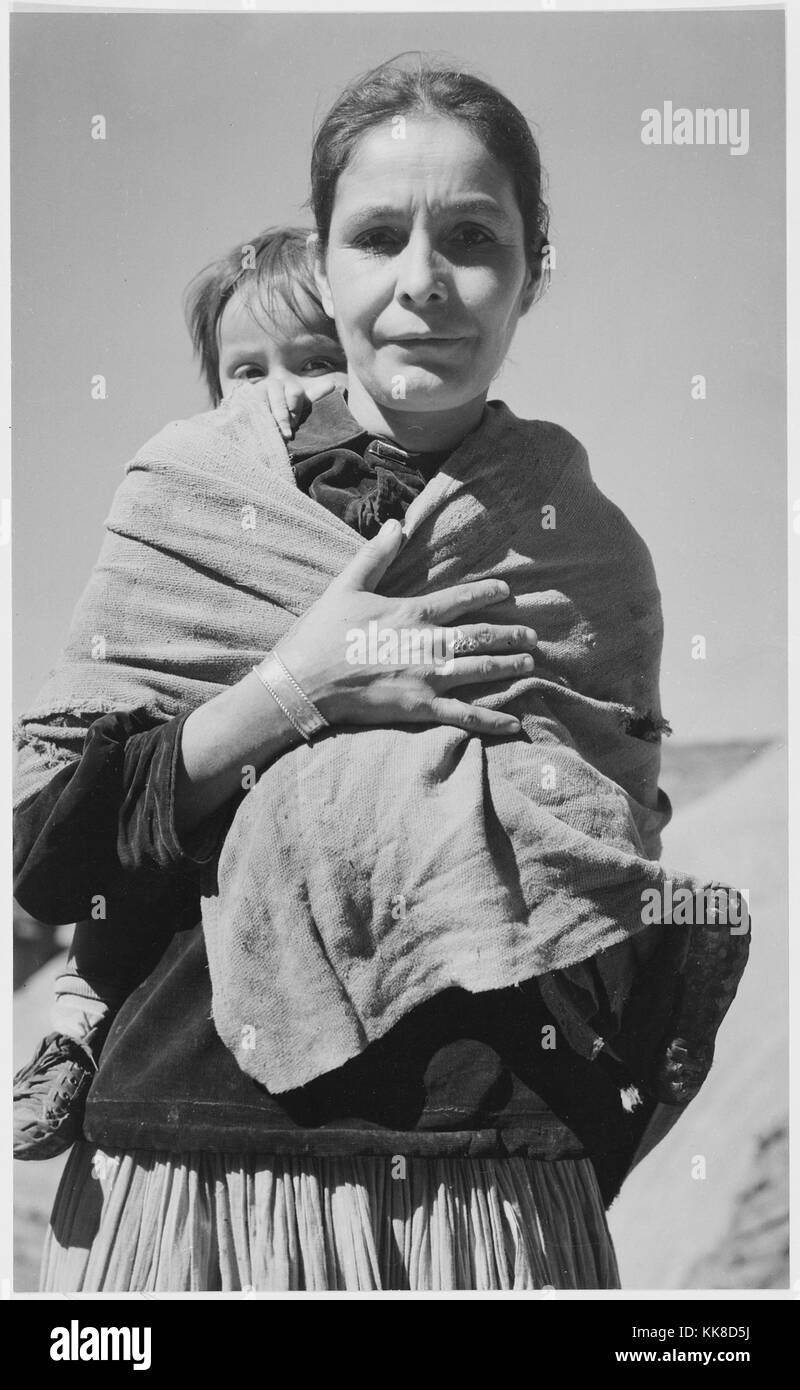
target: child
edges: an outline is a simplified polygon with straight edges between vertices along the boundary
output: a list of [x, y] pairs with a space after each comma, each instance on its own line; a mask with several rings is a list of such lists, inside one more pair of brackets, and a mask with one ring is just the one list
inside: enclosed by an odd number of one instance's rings
[[[346, 362], [332, 321], [327, 316], [317, 295], [303, 229], [285, 228], [265, 232], [204, 269], [187, 288], [186, 320], [214, 408], [243, 381], [263, 382], [266, 399], [284, 437], [290, 440], [295, 426], [314, 401], [346, 382]], [[84, 1107], [101, 1047], [118, 1007], [154, 964], [150, 959], [144, 969], [140, 941], [128, 946], [124, 933], [111, 942], [107, 923], [87, 920], [76, 924], [66, 973], [58, 978], [52, 1020], [54, 1031], [44, 1039], [32, 1061], [16, 1075], [14, 1086], [14, 1156], [22, 1160], [46, 1159], [65, 1151], [80, 1136]]]
[[299, 229], [287, 228], [264, 233], [203, 270], [189, 286], [186, 298], [186, 318], [214, 407], [242, 381], [264, 381], [269, 404], [285, 438], [292, 437], [291, 418], [339, 384], [346, 385], [346, 363], [332, 320], [327, 317], [318, 296], [306, 245], [307, 233]]

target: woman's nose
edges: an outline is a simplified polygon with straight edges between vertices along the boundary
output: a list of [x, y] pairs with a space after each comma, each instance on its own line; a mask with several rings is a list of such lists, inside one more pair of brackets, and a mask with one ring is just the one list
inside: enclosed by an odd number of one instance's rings
[[443, 302], [447, 299], [447, 288], [436, 253], [427, 238], [416, 238], [412, 236], [398, 258], [397, 263], [397, 273], [396, 294], [401, 303], [417, 307], [432, 303]]

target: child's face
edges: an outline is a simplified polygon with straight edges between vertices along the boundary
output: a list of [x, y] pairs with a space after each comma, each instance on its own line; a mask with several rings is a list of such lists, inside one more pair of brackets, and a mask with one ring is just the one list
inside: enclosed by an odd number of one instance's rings
[[297, 386], [301, 389], [309, 378], [332, 377], [336, 385], [345, 387], [347, 383], [345, 357], [339, 342], [329, 335], [328, 322], [320, 317], [309, 297], [307, 306], [303, 296], [299, 296], [303, 322], [287, 307], [279, 304], [269, 318], [262, 309], [254, 309], [238, 295], [234, 295], [225, 306], [218, 325], [219, 357], [219, 373], [223, 398], [228, 396], [240, 381], [280, 380], [286, 386]]

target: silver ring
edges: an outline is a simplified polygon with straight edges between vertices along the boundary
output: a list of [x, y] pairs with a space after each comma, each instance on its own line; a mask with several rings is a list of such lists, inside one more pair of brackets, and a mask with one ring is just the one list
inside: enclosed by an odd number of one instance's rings
[[453, 650], [455, 654], [461, 654], [467, 652], [473, 652], [478, 650], [480, 643], [475, 639], [461, 636], [455, 639]]

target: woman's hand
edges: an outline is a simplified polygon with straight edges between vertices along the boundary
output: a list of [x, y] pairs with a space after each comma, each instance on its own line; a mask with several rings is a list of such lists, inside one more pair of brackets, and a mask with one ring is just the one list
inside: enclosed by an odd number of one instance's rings
[[[374, 592], [401, 547], [403, 535], [399, 521], [388, 521], [274, 649], [286, 667], [331, 725], [382, 725], [428, 722], [447, 724], [484, 734], [505, 735], [520, 732], [516, 717], [455, 698], [458, 687], [488, 681], [505, 682], [532, 672], [536, 632], [524, 626], [456, 623], [510, 596], [506, 582], [490, 579], [451, 587], [421, 597], [387, 598]], [[396, 653], [413, 653], [412, 660], [371, 663], [357, 657], [358, 637], [362, 634], [361, 649], [369, 651], [369, 631]]]
[[[506, 735], [518, 733], [521, 724], [510, 714], [469, 704], [450, 694], [462, 686], [480, 682], [510, 680], [532, 670], [536, 634], [525, 626], [455, 623], [509, 596], [508, 585], [498, 580], [476, 581], [420, 597], [388, 598], [374, 591], [402, 544], [401, 524], [393, 520], [365, 546], [275, 649], [292, 675], [330, 724], [392, 725], [424, 722], [446, 724], [481, 734]], [[301, 742], [301, 736], [254, 672], [195, 709], [184, 723], [176, 767], [175, 826], [178, 837], [186, 835], [238, 791], [252, 785], [252, 775]], [[354, 634], [363, 633], [367, 641], [372, 622], [380, 633], [397, 633], [401, 652], [403, 632], [427, 636], [430, 651], [444, 653], [444, 661], [367, 664], [352, 660]]]

